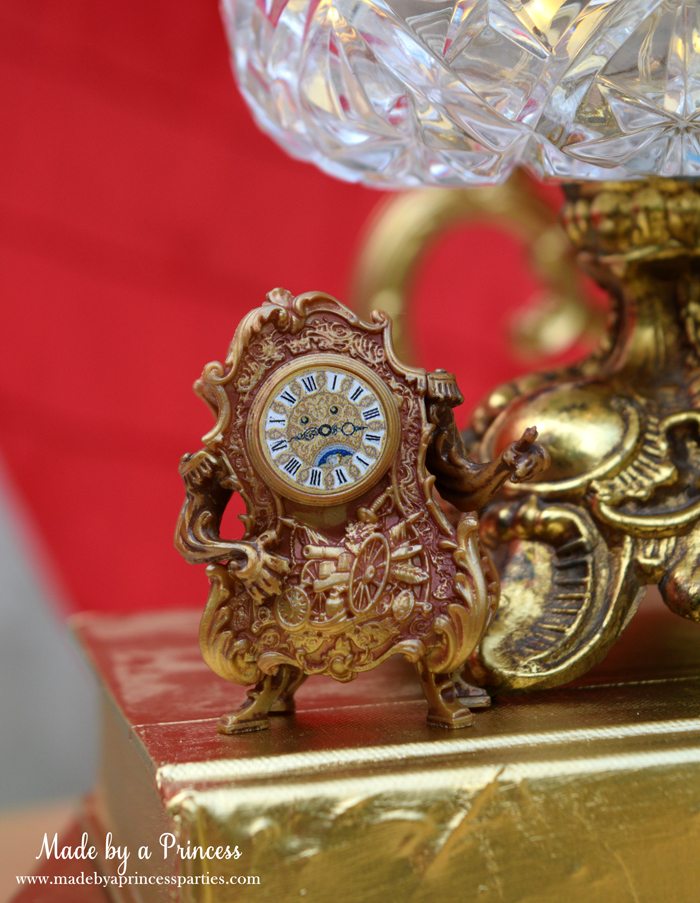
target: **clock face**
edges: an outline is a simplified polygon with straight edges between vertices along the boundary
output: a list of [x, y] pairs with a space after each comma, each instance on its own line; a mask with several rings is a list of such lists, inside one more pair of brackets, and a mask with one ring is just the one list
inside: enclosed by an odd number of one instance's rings
[[327, 505], [341, 502], [361, 494], [380, 478], [386, 470], [397, 445], [399, 426], [396, 402], [384, 383], [368, 368], [338, 356], [315, 355], [312, 361], [294, 362], [281, 370], [261, 392], [262, 404], [257, 405], [252, 419], [257, 420], [257, 449], [267, 478], [281, 494], [299, 501]]

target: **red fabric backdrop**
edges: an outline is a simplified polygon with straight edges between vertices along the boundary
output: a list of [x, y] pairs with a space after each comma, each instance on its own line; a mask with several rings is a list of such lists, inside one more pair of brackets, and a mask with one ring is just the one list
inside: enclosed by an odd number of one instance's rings
[[[223, 356], [240, 316], [276, 284], [298, 291], [322, 289], [344, 297], [364, 224], [380, 195], [337, 182], [287, 157], [256, 129], [232, 82], [215, 0], [64, 0], [5, 0], [0, 6], [0, 279], [3, 337], [0, 361], [1, 451], [12, 479], [29, 510], [70, 604], [77, 609], [127, 610], [202, 604], [207, 588], [202, 570], [188, 567], [172, 549], [172, 532], [183, 493], [176, 466], [181, 452], [196, 449], [212, 418], [190, 387], [205, 361]], [[490, 387], [523, 367], [510, 358], [503, 324], [532, 289], [519, 247], [491, 231], [470, 230], [446, 237], [423, 269], [417, 286], [414, 322], [422, 364], [455, 369], [470, 405]]]

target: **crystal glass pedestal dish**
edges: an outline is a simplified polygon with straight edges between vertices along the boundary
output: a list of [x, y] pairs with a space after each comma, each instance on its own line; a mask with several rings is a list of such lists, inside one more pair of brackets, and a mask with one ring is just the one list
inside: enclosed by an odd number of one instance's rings
[[671, 0], [337, 0], [223, 0], [237, 79], [260, 125], [293, 155], [310, 160], [337, 177], [382, 186], [478, 184], [504, 180], [516, 165], [526, 165], [542, 176], [570, 180], [617, 180], [652, 176], [696, 176], [700, 171], [700, 58], [697, 53], [700, 18], [699, 3]]
[[[495, 390], [476, 413], [466, 437], [472, 451], [490, 459], [529, 424], [536, 424], [552, 456], [552, 467], [534, 488], [508, 490], [491, 508], [488, 533], [498, 557], [502, 581], [501, 607], [480, 652], [490, 683], [520, 689], [559, 685], [580, 675], [604, 656], [634, 614], [645, 584], [658, 584], [667, 606], [684, 617], [700, 621], [700, 237], [700, 52], [700, 2], [505, 0], [223, 0], [237, 79], [259, 124], [292, 155], [310, 161], [334, 176], [379, 187], [464, 186], [502, 182], [517, 165], [567, 183], [564, 222], [584, 267], [611, 293], [613, 316], [608, 334], [591, 358], [554, 373], [532, 375]], [[449, 470], [436, 474], [441, 492], [448, 497], [459, 490]]]

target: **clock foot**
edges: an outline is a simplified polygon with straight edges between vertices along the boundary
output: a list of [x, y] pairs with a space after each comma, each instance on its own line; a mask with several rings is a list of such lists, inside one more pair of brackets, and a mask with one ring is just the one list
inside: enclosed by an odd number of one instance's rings
[[252, 718], [243, 718], [241, 712], [237, 712], [221, 716], [217, 725], [217, 729], [219, 733], [227, 735], [238, 733], [250, 732], [268, 729], [270, 726], [270, 722], [267, 716]]
[[468, 682], [460, 672], [456, 672], [451, 676], [453, 681], [456, 695], [462, 703], [470, 708], [487, 708], [491, 706], [491, 698], [485, 689], [477, 685]]
[[452, 676], [445, 674], [436, 674], [430, 671], [423, 662], [417, 662], [417, 668], [429, 709], [427, 719], [427, 725], [447, 729], [459, 729], [471, 726], [475, 720], [474, 716], [469, 709], [460, 699]]
[[287, 685], [281, 689], [278, 697], [270, 708], [269, 714], [276, 716], [292, 715], [295, 711], [295, 702], [294, 695], [299, 688], [305, 681], [307, 677], [301, 670], [283, 666], [285, 674], [287, 675]]
[[218, 724], [218, 731], [226, 735], [268, 729], [270, 725], [268, 714], [282, 715], [294, 713], [293, 695], [306, 677], [298, 669], [285, 666], [281, 666], [275, 675], [268, 675], [251, 690], [245, 703], [235, 712], [222, 716]]

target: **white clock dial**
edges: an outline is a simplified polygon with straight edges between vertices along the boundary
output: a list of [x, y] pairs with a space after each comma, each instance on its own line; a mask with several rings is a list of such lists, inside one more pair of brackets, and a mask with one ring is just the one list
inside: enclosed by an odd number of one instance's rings
[[321, 504], [331, 504], [336, 500], [359, 494], [384, 473], [388, 463], [389, 433], [399, 429], [395, 403], [387, 388], [369, 369], [356, 364], [345, 369], [340, 358], [335, 366], [300, 364], [274, 383], [259, 413], [259, 447], [266, 466], [275, 477], [274, 482], [282, 492], [289, 489], [293, 498], [325, 499]]

